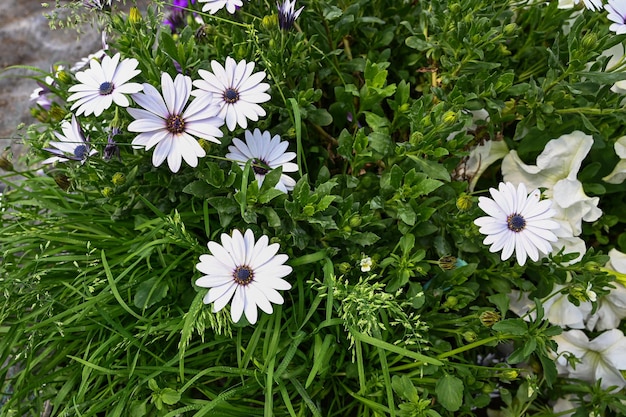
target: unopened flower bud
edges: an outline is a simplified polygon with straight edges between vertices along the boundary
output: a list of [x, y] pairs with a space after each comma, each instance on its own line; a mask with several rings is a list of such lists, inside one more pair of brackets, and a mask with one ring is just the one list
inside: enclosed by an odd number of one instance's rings
[[278, 27], [278, 16], [275, 14], [270, 14], [272, 15], [267, 15], [263, 17], [261, 24], [261, 26], [265, 29], [270, 30], [274, 29]]
[[362, 220], [361, 216], [357, 214], [357, 215], [352, 216], [349, 221], [349, 225], [354, 228], [361, 226]]
[[445, 301], [442, 305], [444, 308], [448, 309], [452, 308], [458, 304], [458, 298], [455, 296], [451, 295], [447, 297]]
[[131, 24], [136, 24], [140, 22], [141, 22], [142, 18], [141, 14], [138, 8], [134, 6], [132, 8], [131, 6], [129, 13], [129, 17], [128, 19]]
[[588, 32], [582, 37], [581, 44], [582, 48], [586, 50], [595, 50], [597, 47], [598, 42], [598, 38], [595, 32]]
[[509, 380], [514, 379], [516, 379], [519, 375], [519, 371], [515, 369], [507, 369], [501, 374], [502, 378]]
[[50, 110], [49, 112], [49, 116], [53, 121], [58, 122], [64, 119], [66, 115], [66, 111], [61, 108], [61, 107], [57, 105], [53, 105]]
[[313, 205], [309, 204], [307, 204], [303, 209], [303, 214], [306, 216], [311, 216], [315, 213], [315, 209]]
[[124, 184], [126, 183], [126, 179], [125, 174], [124, 174], [120, 172], [116, 172], [113, 176], [112, 178], [112, 182], [115, 186], [119, 186]]
[[462, 334], [462, 335], [465, 341], [469, 343], [475, 342], [478, 339], [478, 335], [473, 331], [467, 331]]
[[443, 122], [447, 125], [451, 125], [455, 123], [458, 119], [458, 115], [456, 112], [452, 111], [448, 111], [444, 113], [443, 118]]
[[338, 269], [341, 274], [346, 274], [351, 269], [351, 265], [350, 264], [346, 262], [343, 262], [338, 265]]
[[499, 313], [495, 311], [485, 311], [480, 314], [479, 318], [481, 322], [484, 326], [489, 327], [493, 326], [495, 323], [499, 322], [501, 317]]
[[473, 201], [471, 196], [466, 194], [461, 194], [463, 195], [460, 195], [456, 202], [456, 207], [461, 211], [466, 211], [470, 209], [473, 205]]
[[455, 268], [456, 266], [457, 258], [453, 256], [448, 255], [440, 258], [438, 262], [439, 265], [442, 270], [451, 270]]
[[104, 197], [108, 198], [114, 195], [114, 190], [110, 187], [104, 187], [101, 192]]
[[68, 84], [72, 82], [72, 78], [70, 74], [65, 70], [61, 70], [56, 73], [56, 76], [59, 81], [65, 84]]
[[505, 25], [503, 29], [503, 33], [508, 36], [514, 34], [514, 33], [517, 28], [517, 27], [516, 23], [510, 23], [506, 25]]

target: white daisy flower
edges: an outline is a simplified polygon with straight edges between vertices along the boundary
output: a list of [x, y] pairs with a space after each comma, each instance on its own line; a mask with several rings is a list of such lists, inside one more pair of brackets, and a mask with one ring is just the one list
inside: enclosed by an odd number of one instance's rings
[[265, 93], [269, 88], [269, 84], [260, 82], [267, 76], [263, 71], [252, 74], [255, 63], [242, 60], [237, 63], [230, 57], [226, 57], [225, 68], [215, 60], [211, 61], [212, 73], [205, 70], [199, 70], [200, 80], [194, 80], [193, 85], [199, 89], [193, 91], [192, 95], [198, 96], [211, 95], [220, 106], [219, 116], [224, 119], [229, 130], [233, 131], [238, 123], [244, 130], [247, 126], [247, 119], [255, 121], [266, 114], [265, 110], [257, 104], [270, 100], [270, 95]]
[[550, 242], [556, 241], [558, 237], [551, 231], [559, 228], [559, 224], [550, 219], [555, 215], [555, 211], [550, 208], [552, 202], [548, 200], [540, 201], [540, 193], [538, 189], [528, 195], [524, 184], [520, 182], [517, 191], [512, 183], [508, 182], [499, 184], [499, 190], [490, 187], [490, 193], [493, 199], [480, 196], [478, 206], [489, 215], [478, 218], [473, 222], [480, 227], [480, 233], [487, 235], [483, 243], [490, 246], [490, 252], [496, 252], [502, 249], [501, 260], [507, 260], [515, 251], [518, 264], [524, 265], [528, 255], [534, 262], [539, 259], [540, 254], [548, 254], [551, 250]]
[[183, 158], [191, 167], [196, 167], [198, 163], [198, 158], [207, 155], [194, 136], [220, 144], [217, 138], [224, 135], [219, 128], [223, 123], [222, 119], [216, 116], [219, 109], [218, 105], [213, 104], [210, 96], [199, 97], [195, 99], [187, 106], [192, 86], [191, 78], [182, 74], [178, 74], [174, 81], [168, 73], [162, 73], [162, 96], [155, 87], [145, 83], [143, 87], [143, 93], [133, 94], [133, 100], [144, 109], [129, 108], [128, 111], [136, 120], [129, 124], [128, 131], [141, 133], [133, 139], [132, 144], [138, 147], [143, 147], [147, 150], [155, 146], [152, 161], [157, 168], [167, 157], [168, 165], [172, 172], [178, 172]]
[[608, 5], [607, 3], [604, 7], [608, 13], [607, 18], [614, 23], [610, 25], [609, 29], [617, 34], [622, 34], [626, 33], [626, 1], [622, 0], [608, 0]]
[[292, 272], [292, 267], [283, 264], [289, 259], [286, 254], [276, 254], [280, 246], [276, 243], [268, 245], [269, 239], [265, 234], [256, 242], [252, 231], [248, 229], [243, 236], [238, 230], [233, 230], [232, 237], [224, 233], [221, 236], [221, 245], [215, 242], [209, 242], [208, 245], [211, 255], [204, 254], [200, 256], [200, 262], [195, 266], [199, 271], [205, 274], [195, 282], [198, 287], [210, 288], [204, 299], [205, 304], [213, 303], [213, 311], [217, 312], [224, 308], [232, 298], [231, 315], [233, 322], [238, 322], [244, 312], [249, 323], [256, 324], [258, 314], [257, 306], [270, 315], [273, 311], [272, 303], [283, 304], [284, 300], [277, 290], [287, 290], [291, 289], [291, 284], [282, 279]]
[[234, 14], [238, 8], [243, 6], [242, 0], [199, 0], [199, 3], [206, 3], [201, 10], [204, 12], [208, 12], [212, 15], [216, 13], [220, 10], [225, 7], [229, 13]]
[[[298, 165], [289, 161], [293, 160], [297, 155], [293, 152], [285, 152], [288, 146], [288, 142], [280, 140], [280, 136], [276, 135], [270, 139], [270, 131], [261, 132], [259, 129], [255, 129], [253, 133], [248, 130], [245, 131], [245, 143], [237, 138], [233, 139], [233, 144], [228, 148], [230, 152], [226, 154], [226, 158], [239, 162], [239, 165], [243, 167], [249, 161], [251, 161], [251, 166], [260, 187], [264, 180], [265, 175], [273, 169], [281, 167], [283, 172], [294, 172], [298, 170]], [[274, 187], [286, 193], [294, 188], [296, 181], [287, 175], [282, 174], [280, 180]]]
[[61, 126], [63, 133], [53, 132], [56, 137], [61, 141], [58, 142], [54, 141], [49, 144], [55, 148], [45, 148], [43, 149], [55, 155], [43, 161], [43, 165], [56, 162], [66, 162], [70, 160], [80, 161], [84, 163], [88, 157], [97, 153], [97, 151], [89, 147], [88, 139], [85, 139], [82, 129], [73, 113], [71, 123], [65, 120]]
[[84, 71], [76, 73], [76, 79], [82, 83], [70, 87], [68, 91], [75, 93], [68, 97], [67, 102], [76, 101], [71, 108], [71, 110], [78, 108], [76, 115], [86, 114], [85, 116], [92, 114], [99, 116], [104, 110], [109, 108], [114, 101], [117, 106], [127, 107], [131, 104], [125, 94], [132, 94], [141, 91], [143, 87], [138, 83], [128, 83], [129, 80], [138, 75], [141, 71], [137, 69], [138, 61], [132, 57], [120, 61], [120, 54], [116, 53], [112, 58], [107, 55], [104, 56], [101, 63], [94, 59], [90, 60], [90, 68]]

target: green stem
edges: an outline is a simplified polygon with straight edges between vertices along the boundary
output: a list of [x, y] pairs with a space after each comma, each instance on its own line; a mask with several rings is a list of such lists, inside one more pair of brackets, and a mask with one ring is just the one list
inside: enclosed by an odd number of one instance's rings
[[483, 345], [504, 339], [511, 339], [515, 338], [515, 335], [509, 334], [502, 335], [497, 335], [489, 337], [485, 339], [479, 340], [441, 354], [437, 356], [437, 359], [443, 359], [472, 349]]

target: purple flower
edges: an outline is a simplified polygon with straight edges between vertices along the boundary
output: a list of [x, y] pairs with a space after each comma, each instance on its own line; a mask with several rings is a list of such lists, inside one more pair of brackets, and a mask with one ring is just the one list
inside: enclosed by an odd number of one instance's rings
[[295, 7], [296, 0], [291, 1], [289, 0], [285, 0], [281, 3], [277, 2], [278, 14], [279, 27], [284, 30], [288, 30], [291, 29], [295, 21], [299, 16], [303, 10], [304, 6], [294, 11]]

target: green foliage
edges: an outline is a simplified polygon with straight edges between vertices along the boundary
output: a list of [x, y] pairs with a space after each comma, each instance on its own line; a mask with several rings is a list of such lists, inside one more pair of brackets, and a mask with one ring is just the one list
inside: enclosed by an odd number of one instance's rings
[[[251, 160], [243, 167], [225, 157], [233, 138], [243, 138], [244, 129], [225, 132], [221, 144], [201, 142], [207, 154], [194, 169], [184, 163], [178, 174], [152, 164], [152, 152], [132, 148], [131, 115], [113, 105], [100, 116], [80, 117], [98, 154], [82, 164], [71, 162], [38, 168], [63, 121], [70, 119], [69, 87], [78, 82], [73, 72], [52, 75], [53, 109], [33, 109], [38, 121], [26, 130], [29, 169], [1, 176], [7, 190], [0, 197], [0, 294], [0, 416], [39, 416], [47, 408], [56, 416], [383, 416], [416, 417], [479, 416], [494, 408], [506, 416], [548, 416], [556, 399], [571, 394], [585, 399], [580, 410], [609, 416], [625, 414], [623, 394], [610, 394], [596, 385], [560, 378], [555, 363], [555, 338], [562, 330], [545, 319], [542, 303], [557, 283], [573, 305], [590, 302], [595, 312], [599, 304], [588, 295], [604, 296], [621, 276], [605, 267], [610, 249], [626, 250], [624, 186], [603, 181], [619, 160], [612, 146], [626, 132], [623, 97], [610, 89], [614, 82], [626, 80], [623, 70], [612, 70], [600, 52], [625, 40], [609, 31], [604, 14], [583, 9], [558, 9], [556, 0], [543, 4], [527, 1], [310, 0], [292, 30], [279, 30], [273, 2], [248, 1], [237, 14], [201, 12], [202, 3], [191, 5], [184, 26], [173, 32], [162, 24], [167, 2], [151, 2], [134, 22], [115, 0], [111, 10], [86, 12], [77, 0], [70, 5], [75, 22], [88, 21], [90, 12], [106, 29], [111, 50], [139, 61], [139, 82], [160, 86], [161, 73], [196, 75], [228, 57], [255, 63], [255, 71], [266, 71], [271, 100], [262, 104], [267, 114], [248, 125], [280, 136], [297, 156], [298, 172], [271, 169], [260, 185]], [[603, 217], [584, 226], [580, 235], [589, 250], [580, 256], [561, 253], [521, 266], [488, 251], [473, 220], [484, 214], [476, 205], [477, 195], [500, 181], [499, 161], [486, 170], [473, 190], [468, 187], [476, 173], [465, 170], [471, 148], [492, 141], [503, 141], [530, 165], [550, 140], [575, 129], [594, 135], [594, 145], [577, 176], [588, 195], [602, 198]], [[217, 312], [202, 302], [207, 290], [196, 287], [198, 257], [209, 252], [206, 244], [235, 229], [268, 236], [289, 258], [291, 288], [271, 314], [260, 313], [258, 323], [232, 322], [228, 307]], [[511, 290], [527, 292], [537, 307], [521, 317], [513, 312]], [[111, 127], [119, 127], [120, 158], [101, 159]], [[274, 187], [287, 174], [297, 182], [288, 194]]]

